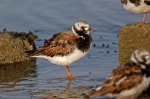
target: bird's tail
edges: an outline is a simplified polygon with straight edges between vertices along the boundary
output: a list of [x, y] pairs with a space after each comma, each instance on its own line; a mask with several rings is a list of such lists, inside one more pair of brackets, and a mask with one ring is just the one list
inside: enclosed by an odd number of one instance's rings
[[24, 53], [26, 53], [28, 57], [32, 57], [42, 55], [46, 54], [45, 53], [45, 48], [39, 48], [41, 49], [36, 49], [27, 51]]
[[36, 49], [34, 50], [25, 51], [27, 57], [33, 56], [31, 55], [38, 50], [36, 50]]
[[101, 93], [100, 95], [98, 91], [90, 91], [92, 92], [88, 92], [83, 94], [85, 98], [92, 98], [97, 96], [101, 96]]
[[93, 90], [89, 92], [83, 94], [85, 98], [92, 98], [97, 96], [101, 96], [105, 95], [110, 92], [109, 88], [102, 88], [99, 90]]

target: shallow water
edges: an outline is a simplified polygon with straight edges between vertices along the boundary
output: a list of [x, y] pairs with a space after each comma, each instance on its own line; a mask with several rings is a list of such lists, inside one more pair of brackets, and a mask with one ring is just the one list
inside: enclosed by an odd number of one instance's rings
[[[12, 68], [11, 66], [4, 66], [0, 68], [0, 71], [5, 72], [0, 74], [0, 99], [37, 99], [45, 97], [52, 97], [56, 99], [81, 99], [80, 94], [88, 91], [95, 88], [101, 84], [113, 69], [117, 67], [119, 63], [118, 60], [118, 52], [114, 52], [118, 50], [118, 40], [117, 36], [122, 26], [127, 24], [140, 22], [142, 19], [142, 15], [137, 15], [129, 12], [125, 10], [119, 0], [82, 0], [61, 0], [56, 1], [52, 0], [12, 0], [14, 1], [6, 0], [0, 0], [0, 14], [1, 18], [0, 23], [1, 24], [0, 29], [7, 28], [8, 31], [31, 31], [38, 35], [39, 38], [35, 41], [37, 48], [43, 44], [43, 40], [49, 38], [55, 33], [62, 31], [69, 28], [76, 22], [80, 20], [84, 20], [89, 23], [91, 27], [97, 30], [97, 32], [91, 34], [93, 39], [93, 43], [97, 46], [92, 46], [91, 50], [87, 56], [70, 65], [70, 69], [73, 75], [77, 76], [77, 78], [71, 81], [67, 80], [67, 75], [64, 67], [55, 65], [44, 59], [37, 59], [36, 64], [23, 67], [16, 65]], [[102, 98], [98, 97], [97, 99], [109, 99], [105, 97]], [[147, 16], [147, 21], [150, 21]]]

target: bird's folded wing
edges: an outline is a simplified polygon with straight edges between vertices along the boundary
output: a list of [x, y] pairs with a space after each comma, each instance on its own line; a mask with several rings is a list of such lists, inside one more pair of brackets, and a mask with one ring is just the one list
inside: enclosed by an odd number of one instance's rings
[[49, 39], [44, 42], [43, 46], [42, 46], [33, 53], [32, 52], [31, 56], [44, 55], [53, 57], [54, 56], [62, 56], [72, 53], [75, 48], [75, 41], [77, 38], [77, 37], [71, 34], [69, 30], [67, 31], [66, 29], [66, 31], [56, 34], [54, 34], [52, 38]]
[[87, 93], [88, 96], [91, 97], [99, 96], [109, 94], [113, 94], [117, 93], [116, 94], [121, 92], [122, 91], [130, 89], [135, 87], [142, 82], [142, 78], [143, 76], [141, 72], [142, 72], [141, 69], [141, 67], [140, 66], [132, 65], [134, 66], [130, 66], [124, 65], [126, 66], [120, 66], [112, 72], [112, 73], [101, 86], [102, 87], [97, 88], [97, 90]]

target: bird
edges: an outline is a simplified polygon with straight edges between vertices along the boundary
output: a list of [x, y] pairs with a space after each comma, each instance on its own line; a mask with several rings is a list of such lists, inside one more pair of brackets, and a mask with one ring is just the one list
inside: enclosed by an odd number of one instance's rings
[[91, 98], [99, 96], [107, 96], [111, 98], [120, 99], [136, 99], [143, 91], [147, 89], [150, 83], [150, 53], [148, 50], [141, 48], [140, 49], [136, 49], [132, 54], [130, 60], [123, 65], [118, 66], [117, 68], [113, 70], [111, 74], [107, 77], [103, 84], [97, 88], [93, 90], [83, 94], [82, 95], [87, 98]]
[[85, 21], [78, 21], [80, 22], [76, 22], [71, 28], [55, 34], [50, 38], [46, 40], [42, 46], [37, 49], [28, 51], [26, 51], [28, 57], [36, 57], [48, 59], [51, 63], [58, 65], [65, 66], [68, 76], [71, 80], [72, 79], [76, 77], [71, 74], [71, 73], [68, 66], [72, 63], [73, 63], [86, 55], [89, 51], [92, 44], [92, 38], [90, 34], [90, 32], [95, 32], [96, 30], [91, 28], [87, 22]]
[[143, 14], [143, 16], [142, 21], [137, 24], [141, 25], [143, 24], [147, 24], [149, 23], [145, 21], [146, 15], [149, 11], [150, 13], [150, 0], [121, 0], [122, 3], [124, 8], [129, 11], [133, 13], [139, 14]]

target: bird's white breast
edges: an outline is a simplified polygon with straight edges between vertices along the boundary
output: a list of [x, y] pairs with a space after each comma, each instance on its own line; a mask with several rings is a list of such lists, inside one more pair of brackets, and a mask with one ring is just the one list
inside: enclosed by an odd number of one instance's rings
[[146, 13], [150, 11], [150, 5], [145, 4], [144, 1], [145, 0], [142, 0], [141, 4], [137, 6], [136, 7], [133, 3], [129, 2], [129, 0], [128, 1], [126, 5], [125, 4], [123, 5], [125, 9], [131, 12], [138, 14], [142, 14]]
[[61, 57], [63, 56], [52, 56], [54, 57], [39, 55], [41, 56], [32, 56], [35, 57], [43, 58], [47, 59], [54, 64], [66, 66], [66, 65], [70, 65], [72, 63], [85, 56], [88, 52], [88, 51], [83, 53], [83, 52], [77, 49], [75, 49], [72, 54], [71, 52], [69, 55], [65, 56]]

